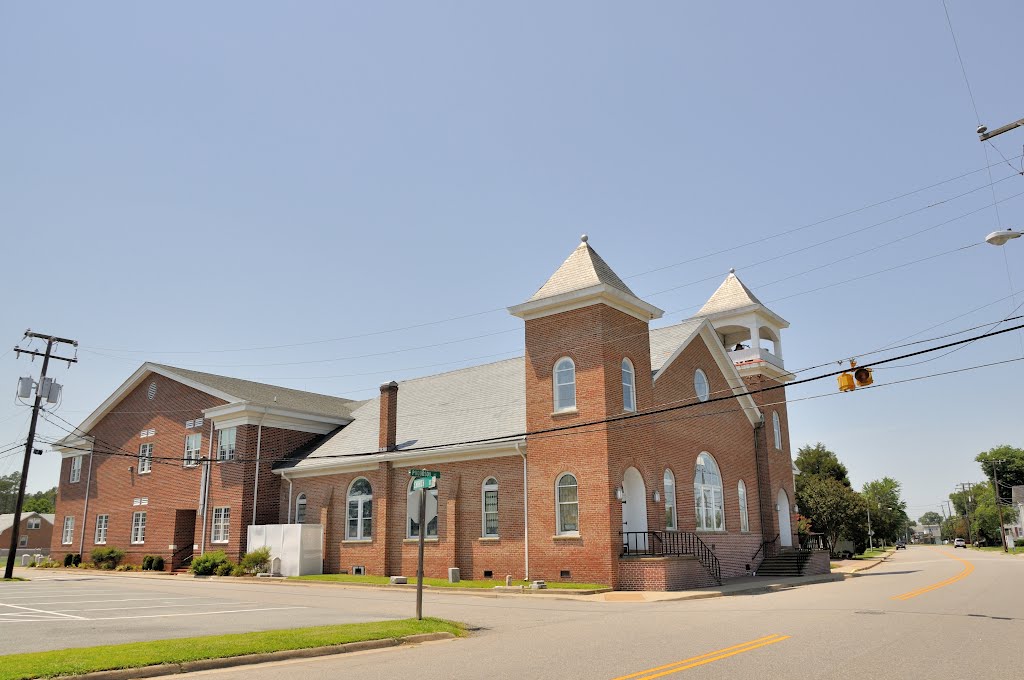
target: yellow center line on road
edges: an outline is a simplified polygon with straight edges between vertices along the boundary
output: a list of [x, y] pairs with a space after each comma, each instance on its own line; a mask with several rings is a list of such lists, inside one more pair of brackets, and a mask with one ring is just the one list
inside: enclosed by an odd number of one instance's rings
[[613, 680], [629, 680], [635, 678], [642, 680], [649, 680], [703, 665], [785, 640], [791, 637], [787, 635], [773, 634], [690, 658], [637, 672], [629, 675], [617, 677]]
[[949, 585], [965, 578], [975, 570], [974, 564], [967, 560], [957, 557], [953, 554], [947, 556], [960, 562], [965, 565], [963, 570], [956, 575], [943, 581], [892, 597], [891, 599], [904, 601]]

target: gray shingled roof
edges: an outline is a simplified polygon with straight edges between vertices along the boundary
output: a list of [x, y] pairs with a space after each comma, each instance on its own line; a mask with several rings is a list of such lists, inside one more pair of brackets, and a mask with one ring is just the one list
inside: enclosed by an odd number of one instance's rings
[[[13, 526], [14, 513], [5, 513], [0, 515], [0, 534]], [[30, 517], [37, 516], [47, 520], [49, 524], [53, 524], [55, 515], [51, 514], [31, 512], [23, 512], [21, 517], [22, 521]], [[5, 548], [8, 546], [1, 546]]]
[[695, 317], [674, 325], [650, 330], [650, 347], [652, 372], [657, 372], [680, 346], [688, 338], [700, 327], [704, 320], [703, 318]]
[[706, 316], [717, 313], [758, 305], [763, 305], [748, 287], [736, 276], [734, 272], [730, 272], [724, 281], [695, 316]]
[[[399, 382], [397, 441], [399, 450], [488, 438], [513, 437], [526, 430], [524, 358], [517, 358]], [[364, 403], [353, 412], [354, 421], [338, 431], [293, 467], [309, 468], [330, 463], [333, 457], [376, 452], [378, 448], [380, 401], [378, 397]]]
[[530, 302], [551, 297], [601, 284], [606, 284], [632, 296], [637, 297], [588, 243], [583, 241], [572, 253], [540, 289], [530, 298]]
[[322, 416], [350, 418], [353, 410], [364, 402], [261, 383], [230, 377], [217, 375], [160, 364], [152, 364], [163, 370], [208, 387], [232, 395], [238, 401], [245, 401], [257, 406], [274, 407]]

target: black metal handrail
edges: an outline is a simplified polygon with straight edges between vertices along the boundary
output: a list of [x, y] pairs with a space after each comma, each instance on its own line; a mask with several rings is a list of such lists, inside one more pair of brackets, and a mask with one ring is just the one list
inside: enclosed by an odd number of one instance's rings
[[810, 533], [801, 537], [801, 549], [806, 550], [830, 550], [829, 542], [826, 536], [820, 533]]
[[762, 554], [762, 559], [766, 559], [777, 554], [777, 549], [776, 545], [779, 539], [779, 534], [775, 534], [777, 535], [769, 541], [763, 541], [758, 549], [751, 557], [750, 562], [755, 564], [757, 555]]
[[194, 548], [190, 544], [176, 550], [172, 554], [170, 567], [172, 571], [176, 568], [188, 566], [194, 557]]
[[695, 533], [672, 531], [634, 531], [619, 533], [623, 538], [623, 547], [620, 557], [658, 557], [683, 555], [696, 557], [715, 579], [721, 585], [721, 568], [719, 560], [712, 550]]

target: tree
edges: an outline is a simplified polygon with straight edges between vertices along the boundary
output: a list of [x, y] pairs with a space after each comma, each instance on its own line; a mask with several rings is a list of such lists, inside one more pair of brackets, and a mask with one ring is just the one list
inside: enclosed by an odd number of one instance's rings
[[871, 513], [871, 528], [880, 539], [894, 541], [903, 536], [910, 522], [906, 512], [906, 503], [901, 497], [901, 483], [889, 477], [883, 477], [882, 479], [869, 482], [864, 485], [863, 494]]
[[1002, 461], [998, 466], [998, 474], [1000, 485], [1000, 498], [1005, 501], [1009, 501], [1011, 496], [1010, 487], [1017, 485], [1024, 485], [1024, 450], [1007, 445], [1002, 445], [978, 454], [975, 459], [981, 466], [984, 473], [991, 483], [993, 479], [993, 461]]
[[834, 477], [825, 475], [808, 475], [798, 492], [798, 502], [802, 512], [810, 519], [812, 530], [823, 533], [831, 546], [835, 546], [844, 530], [855, 521], [859, 508], [857, 494]]
[[36, 512], [44, 514], [51, 514], [55, 513], [55, 509], [57, 486], [45, 491], [39, 491], [32, 494], [26, 494], [26, 498], [23, 506], [23, 512]]
[[[991, 484], [983, 482], [974, 484], [968, 489], [949, 494], [958, 515], [962, 518], [964, 533], [961, 537], [968, 538], [966, 530], [967, 517], [970, 519], [970, 538], [976, 541], [982, 541], [990, 545], [1002, 545], [1002, 532], [999, 521], [999, 513], [994, 492]], [[1007, 523], [1016, 521], [1017, 511], [1011, 504], [1003, 504], [1003, 520]]]
[[920, 517], [918, 521], [920, 525], [940, 525], [944, 522], [943, 517], [940, 513], [933, 511], [929, 511]]
[[840, 482], [847, 487], [851, 487], [846, 466], [840, 462], [836, 454], [827, 448], [820, 442], [812, 446], [804, 446], [799, 449], [795, 463], [800, 472], [796, 479], [809, 475], [830, 477]]
[[20, 481], [21, 477], [20, 472], [15, 472], [5, 476], [0, 476], [0, 513], [13, 513], [15, 509]]

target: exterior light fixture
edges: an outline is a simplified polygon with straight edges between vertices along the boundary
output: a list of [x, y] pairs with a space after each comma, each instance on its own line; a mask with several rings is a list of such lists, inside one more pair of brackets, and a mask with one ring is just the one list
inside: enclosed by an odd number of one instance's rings
[[655, 490], [653, 493], [653, 501], [658, 504], [661, 500], [661, 496], [659, 491]]
[[625, 495], [624, 491], [622, 486], [618, 486], [615, 491], [615, 495], [616, 499], [620, 501], [624, 501]]
[[1011, 229], [1006, 230], [998, 230], [991, 233], [985, 238], [986, 242], [992, 245], [1001, 246], [1013, 239], [1019, 238], [1023, 232], [1018, 232]]

